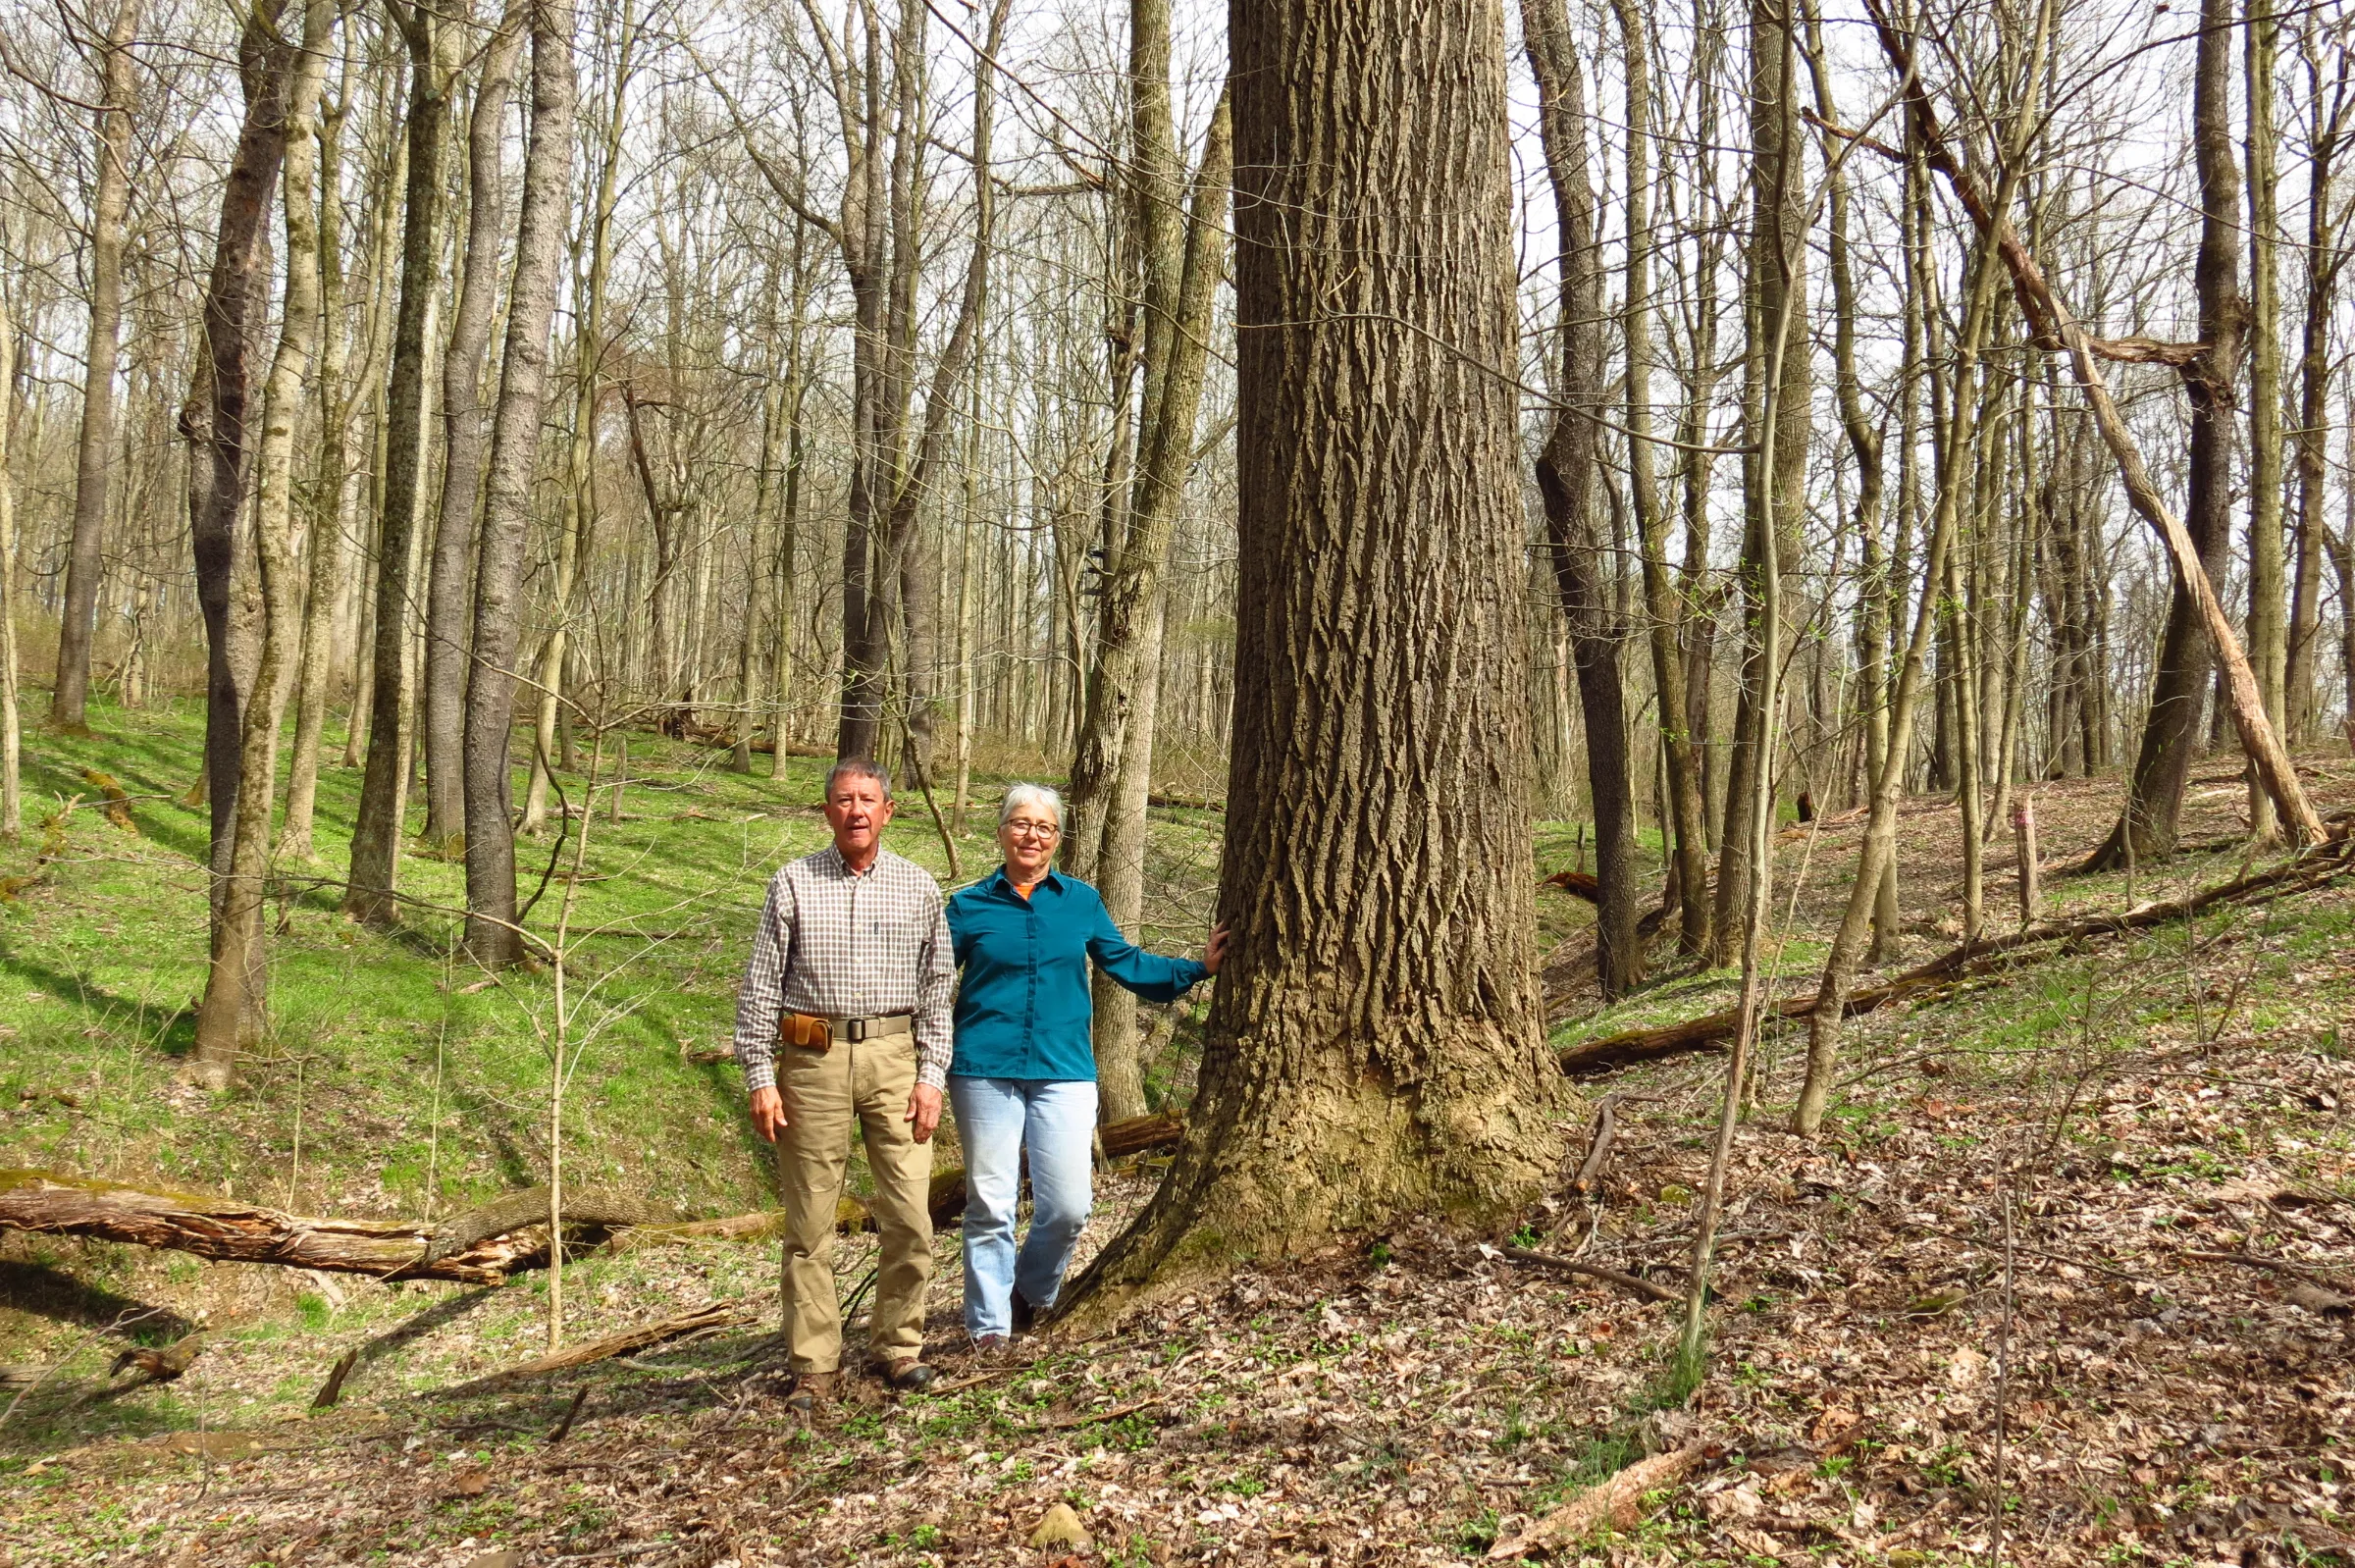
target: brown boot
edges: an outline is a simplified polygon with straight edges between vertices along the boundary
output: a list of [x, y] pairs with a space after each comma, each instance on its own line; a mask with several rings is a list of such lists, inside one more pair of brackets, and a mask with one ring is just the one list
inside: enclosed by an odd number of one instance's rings
[[786, 1400], [786, 1408], [806, 1421], [811, 1418], [819, 1405], [833, 1401], [838, 1374], [833, 1372], [796, 1374]]

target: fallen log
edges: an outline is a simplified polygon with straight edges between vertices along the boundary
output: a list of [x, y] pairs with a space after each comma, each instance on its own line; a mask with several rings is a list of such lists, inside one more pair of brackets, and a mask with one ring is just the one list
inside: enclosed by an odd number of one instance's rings
[[1697, 1466], [1705, 1453], [1701, 1445], [1696, 1444], [1643, 1459], [1564, 1502], [1552, 1512], [1535, 1520], [1514, 1536], [1496, 1541], [1488, 1553], [1490, 1560], [1510, 1560], [1561, 1547], [1584, 1538], [1605, 1522], [1619, 1529], [1632, 1529], [1637, 1522], [1645, 1494], [1672, 1485]]
[[[488, 1203], [455, 1215], [436, 1226], [423, 1261], [433, 1263], [495, 1237], [505, 1235], [537, 1224], [545, 1224], [549, 1215], [549, 1188], [544, 1184], [505, 1193]], [[675, 1207], [595, 1187], [567, 1189], [560, 1208], [565, 1225], [617, 1228], [683, 1223], [687, 1216]]]
[[0, 1170], [0, 1229], [77, 1236], [182, 1251], [215, 1261], [261, 1263], [393, 1279], [435, 1279], [494, 1284], [546, 1251], [544, 1233], [511, 1233], [475, 1242], [427, 1261], [434, 1228], [416, 1221], [303, 1217], [229, 1198], [149, 1188], [40, 1170]]
[[[1564, 870], [1544, 878], [1539, 885], [1557, 887], [1592, 905], [1599, 906], [1600, 893], [1598, 881], [1593, 874], [1576, 870]], [[1648, 940], [1658, 933], [1672, 913], [1670, 906], [1664, 904], [1642, 916], [1637, 924], [1638, 936]]]
[[[2329, 845], [2265, 871], [2251, 873], [2178, 899], [2142, 905], [2122, 914], [2042, 921], [2007, 935], [1961, 945], [1882, 984], [1853, 992], [1843, 1017], [1860, 1016], [1897, 1002], [1926, 1000], [1963, 982], [2004, 968], [2023, 949], [2123, 934], [2180, 920], [2222, 905], [2311, 890], [2355, 870], [2343, 824]], [[1573, 1075], [1603, 1071], [1709, 1046], [1732, 1036], [1739, 1029], [1740, 1009], [1730, 1009], [1670, 1025], [1618, 1032], [1569, 1046], [1557, 1058], [1562, 1071]], [[1762, 1017], [1792, 1019], [1809, 1016], [1818, 1003], [1813, 989], [1763, 1004]]]

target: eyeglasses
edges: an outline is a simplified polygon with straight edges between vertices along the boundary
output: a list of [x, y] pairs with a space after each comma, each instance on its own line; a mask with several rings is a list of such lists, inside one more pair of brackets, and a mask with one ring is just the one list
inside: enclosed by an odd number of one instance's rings
[[1005, 824], [1005, 831], [1015, 838], [1025, 839], [1052, 840], [1059, 836], [1061, 830], [1057, 824], [1017, 819]]

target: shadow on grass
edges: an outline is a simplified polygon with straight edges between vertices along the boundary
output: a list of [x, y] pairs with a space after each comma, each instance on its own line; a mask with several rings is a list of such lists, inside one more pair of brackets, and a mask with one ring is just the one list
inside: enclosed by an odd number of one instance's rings
[[151, 1305], [78, 1279], [56, 1266], [17, 1260], [0, 1260], [0, 1306], [60, 1322], [101, 1328], [126, 1323], [131, 1337], [142, 1342], [167, 1343], [193, 1332], [196, 1324], [169, 1309]]

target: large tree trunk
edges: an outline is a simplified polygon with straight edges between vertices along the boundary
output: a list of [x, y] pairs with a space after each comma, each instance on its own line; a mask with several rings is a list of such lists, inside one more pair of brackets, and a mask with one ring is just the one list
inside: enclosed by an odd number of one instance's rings
[[282, 131], [290, 52], [277, 30], [281, 0], [263, 0], [250, 10], [239, 42], [239, 73], [245, 112], [222, 196], [222, 213], [202, 315], [201, 353], [180, 425], [192, 446], [188, 468], [190, 536], [198, 599], [208, 642], [205, 769], [210, 830], [211, 950], [218, 953], [235, 832], [240, 765], [243, 697], [235, 598], [238, 516], [244, 494], [249, 362], [261, 309], [269, 201], [286, 147]]
[[398, 918], [394, 890], [405, 821], [411, 738], [402, 719], [411, 703], [408, 651], [412, 567], [424, 460], [423, 422], [429, 313], [442, 280], [438, 222], [450, 84], [448, 32], [433, 9], [387, 0], [406, 43], [410, 63], [404, 224], [400, 290], [386, 409], [384, 487], [376, 564], [368, 750], [350, 855], [344, 913], [373, 924], [392, 924]]
[[299, 43], [290, 47], [290, 69], [281, 129], [286, 244], [286, 282], [280, 340], [265, 383], [252, 532], [263, 606], [259, 656], [242, 718], [234, 842], [206, 987], [196, 1021], [193, 1075], [203, 1087], [227, 1088], [238, 1054], [258, 1045], [264, 1017], [257, 984], [263, 968], [263, 915], [271, 859], [276, 764], [285, 685], [292, 669], [300, 638], [298, 586], [292, 537], [293, 444], [307, 370], [319, 329], [318, 235], [313, 204], [314, 124], [337, 9], [336, 0], [306, 0]]
[[[2202, 0], [2193, 99], [2194, 151], [2203, 208], [2201, 238], [2194, 269], [2201, 352], [2180, 368], [2191, 415], [2185, 529], [2210, 585], [2223, 583], [2229, 562], [2232, 499], [2233, 408], [2247, 339], [2249, 304], [2240, 287], [2241, 187], [2230, 129], [2233, 8], [2230, 0]], [[2175, 850], [2179, 814], [2193, 762], [2200, 748], [2200, 720], [2217, 654], [2192, 587], [2177, 579], [2162, 639], [2149, 707], [2120, 819], [2086, 864], [2092, 870], [2164, 860]]]
[[131, 44], [140, 13], [139, 0], [121, 0], [115, 21], [99, 49], [102, 97], [96, 113], [95, 187], [90, 229], [88, 324], [75, 502], [49, 724], [70, 733], [84, 731], [97, 594], [104, 574], [103, 544], [115, 423], [115, 392], [122, 308], [122, 270], [129, 189], [128, 166], [134, 88]]
[[1502, 17], [1475, 0], [1293, 0], [1231, 7], [1239, 397], [1238, 638], [1236, 700], [1221, 901], [1238, 941], [1219, 985], [1189, 1135], [1156, 1200], [1079, 1282], [1078, 1297], [1156, 1291], [1248, 1254], [1269, 1262], [1402, 1213], [1492, 1219], [1528, 1201], [1556, 1167], [1567, 1089], [1543, 1049], [1534, 977], [1524, 541], [1516, 479], [1514, 287]]
[[1616, 611], [1596, 518], [1597, 417], [1603, 401], [1601, 284], [1588, 168], [1583, 77], [1560, 0], [1522, 0], [1523, 31], [1540, 97], [1540, 127], [1555, 207], [1561, 292], [1557, 328], [1561, 356], [1555, 391], [1558, 403], [1535, 467], [1547, 524], [1549, 553], [1580, 693], [1596, 845], [1596, 968], [1604, 996], [1622, 996], [1643, 980], [1644, 965], [1634, 840], [1635, 810], [1620, 658], [1627, 629]]
[[445, 443], [439, 523], [434, 542], [427, 598], [422, 731], [427, 780], [426, 841], [447, 851], [464, 833], [463, 728], [468, 666], [468, 626], [477, 506], [487, 430], [483, 386], [486, 355], [497, 301], [497, 271], [504, 225], [503, 144], [505, 112], [524, 30], [521, 0], [510, 0], [489, 42], [469, 122], [468, 224], [456, 306], [443, 371]]
[[474, 673], [469, 685], [464, 733], [467, 920], [467, 950], [485, 967], [501, 967], [519, 958], [509, 750], [522, 606], [524, 546], [539, 448], [557, 276], [568, 207], [576, 85], [572, 50], [574, 15], [570, 0], [531, 0], [532, 108], [503, 364], [493, 438], [475, 600]]

